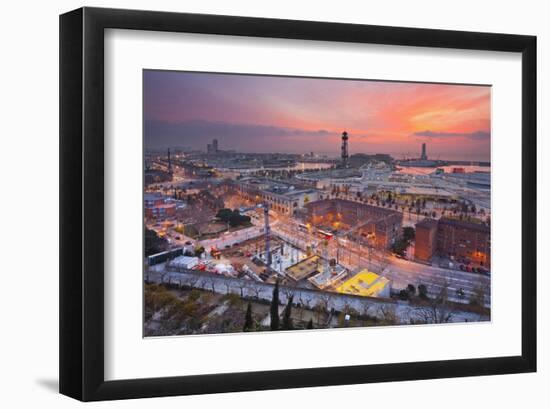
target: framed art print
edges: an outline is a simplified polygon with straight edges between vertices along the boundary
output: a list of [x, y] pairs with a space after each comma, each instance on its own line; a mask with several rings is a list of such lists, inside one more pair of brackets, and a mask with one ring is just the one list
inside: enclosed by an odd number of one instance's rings
[[528, 36], [190, 14], [84, 8], [60, 16], [61, 267], [60, 272], [60, 391], [79, 400], [100, 400], [526, 372], [536, 371], [536, 38]]

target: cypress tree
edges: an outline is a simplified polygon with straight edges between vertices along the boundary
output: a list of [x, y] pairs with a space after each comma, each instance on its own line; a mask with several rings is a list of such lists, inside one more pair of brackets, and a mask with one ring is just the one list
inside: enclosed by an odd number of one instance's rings
[[284, 330], [291, 330], [293, 329], [293, 325], [291, 315], [292, 304], [293, 300], [293, 296], [289, 296], [288, 302], [284, 312], [283, 320], [283, 324], [282, 326]]
[[253, 325], [252, 310], [251, 302], [249, 302], [247, 308], [245, 317], [245, 321], [243, 329], [244, 332], [248, 332], [252, 330], [253, 329]]
[[277, 280], [274, 287], [272, 299], [271, 304], [270, 314], [271, 322], [271, 330], [278, 330], [279, 328], [279, 315], [278, 311], [279, 305], [279, 280]]

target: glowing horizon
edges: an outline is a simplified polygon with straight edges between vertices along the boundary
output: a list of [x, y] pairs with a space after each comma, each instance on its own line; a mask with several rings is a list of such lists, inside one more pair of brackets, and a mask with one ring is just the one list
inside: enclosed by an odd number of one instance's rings
[[402, 156], [419, 157], [421, 143], [427, 142], [429, 159], [455, 159], [490, 162], [491, 113], [491, 86], [311, 78], [144, 70], [144, 130], [145, 146], [152, 149], [173, 146], [188, 146], [194, 149], [203, 149], [214, 138], [218, 139], [220, 148], [246, 152], [272, 152], [338, 154], [341, 132], [346, 130], [350, 137], [349, 143], [350, 153], [389, 153], [398, 159]]

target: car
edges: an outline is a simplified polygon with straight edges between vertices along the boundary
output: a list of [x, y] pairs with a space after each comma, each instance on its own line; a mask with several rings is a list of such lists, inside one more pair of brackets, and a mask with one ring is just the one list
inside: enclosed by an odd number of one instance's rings
[[262, 260], [257, 257], [254, 257], [252, 260], [253, 263], [258, 266], [264, 266], [265, 264]]
[[478, 270], [479, 273], [484, 275], [486, 276], [490, 276], [490, 271], [483, 267], [479, 267]]

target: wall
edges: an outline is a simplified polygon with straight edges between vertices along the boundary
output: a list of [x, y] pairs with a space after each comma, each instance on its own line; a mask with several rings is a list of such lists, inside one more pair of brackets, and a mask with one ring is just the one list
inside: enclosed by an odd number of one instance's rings
[[[0, 295], [2, 336], [0, 352], [0, 401], [3, 407], [77, 407], [77, 402], [54, 393], [57, 387], [58, 237], [58, 14], [82, 6], [78, 1], [61, 0], [54, 2], [6, 2], [2, 9], [2, 55], [0, 96], [2, 105], [0, 172], [3, 184], [2, 194], [19, 197], [2, 203], [2, 221], [2, 290]], [[548, 117], [542, 116], [550, 110], [549, 78], [543, 74], [550, 71], [550, 29], [543, 1], [466, 1], [449, 3], [438, 1], [335, 2], [331, 1], [300, 2], [294, 1], [163, 1], [124, 0], [102, 1], [88, 0], [85, 4], [91, 6], [150, 9], [334, 21], [434, 28], [535, 34], [539, 36], [539, 159], [549, 154], [549, 142], [540, 138], [550, 130]], [[545, 387], [550, 381], [549, 354], [539, 350], [539, 373], [533, 374], [291, 390], [92, 404], [87, 407], [141, 408], [153, 405], [159, 408], [180, 407], [247, 408], [293, 406], [297, 403], [329, 408], [348, 404], [354, 407], [389, 407], [405, 405], [409, 408], [442, 408], [528, 406], [548, 400]], [[543, 316], [548, 317], [549, 302], [540, 296], [548, 289], [548, 279], [541, 274], [548, 261], [541, 258], [542, 250], [549, 237], [542, 238], [542, 231], [549, 228], [548, 216], [539, 211], [539, 345], [547, 341], [548, 319], [543, 326]], [[548, 182], [539, 182], [539, 209], [548, 202]], [[539, 163], [539, 174], [550, 172], [550, 163]]]

